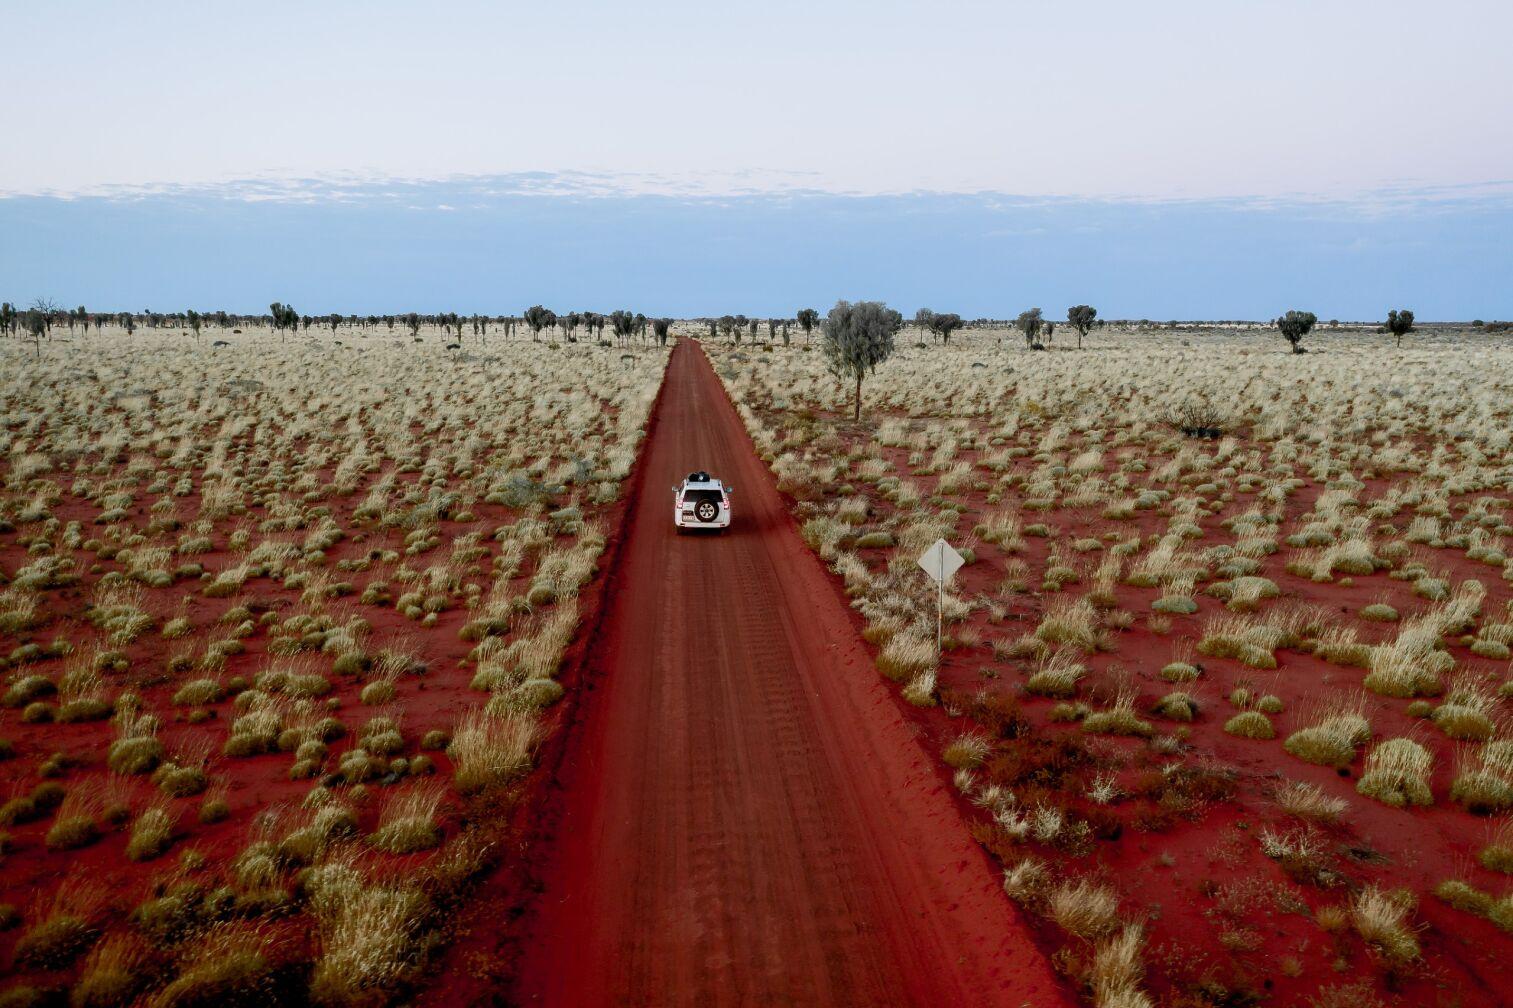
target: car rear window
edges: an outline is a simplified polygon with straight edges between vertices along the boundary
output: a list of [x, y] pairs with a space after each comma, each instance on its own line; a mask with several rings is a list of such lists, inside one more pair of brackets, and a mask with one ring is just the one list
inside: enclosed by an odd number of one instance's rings
[[710, 500], [717, 504], [721, 502], [721, 492], [714, 490], [686, 490], [683, 497], [683, 504], [692, 506], [703, 500]]

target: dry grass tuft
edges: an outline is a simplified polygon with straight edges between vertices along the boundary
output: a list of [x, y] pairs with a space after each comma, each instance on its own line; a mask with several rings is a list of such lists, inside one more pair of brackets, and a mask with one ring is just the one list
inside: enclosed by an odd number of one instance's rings
[[1086, 670], [1069, 649], [1061, 649], [1051, 654], [1042, 661], [1038, 669], [1030, 676], [1025, 685], [1027, 691], [1036, 695], [1065, 699], [1075, 695], [1078, 681], [1086, 674]]
[[1364, 772], [1357, 783], [1357, 791], [1394, 807], [1421, 806], [1433, 805], [1433, 798], [1429, 783], [1434, 758], [1422, 745], [1408, 738], [1393, 738], [1379, 744], [1366, 756]]
[[436, 814], [443, 798], [443, 791], [440, 785], [418, 785], [388, 801], [381, 813], [378, 830], [368, 839], [374, 847], [395, 854], [406, 854], [435, 847], [441, 843], [442, 831], [436, 821]]
[[133, 861], [141, 861], [155, 858], [167, 850], [172, 844], [174, 827], [174, 818], [166, 804], [157, 804], [145, 810], [134, 823], [126, 849], [126, 856]]
[[1238, 713], [1227, 720], [1223, 730], [1230, 735], [1243, 738], [1266, 740], [1273, 739], [1276, 733], [1270, 719], [1259, 711], [1251, 710]]
[[1291, 815], [1302, 820], [1324, 824], [1333, 824], [1349, 806], [1345, 800], [1328, 796], [1317, 785], [1301, 782], [1291, 782], [1278, 790], [1273, 797], [1278, 806]]
[[1370, 724], [1363, 714], [1363, 704], [1358, 701], [1347, 700], [1337, 702], [1319, 711], [1312, 725], [1294, 732], [1283, 744], [1286, 751], [1298, 758], [1318, 765], [1344, 767], [1354, 760], [1357, 747], [1371, 738]]
[[1089, 940], [1100, 938], [1112, 932], [1117, 925], [1118, 897], [1112, 888], [1084, 879], [1062, 883], [1050, 892], [1047, 904], [1047, 912], [1056, 923], [1069, 933]]
[[1419, 958], [1420, 950], [1417, 938], [1407, 922], [1412, 902], [1399, 893], [1386, 893], [1375, 887], [1366, 887], [1353, 899], [1350, 908], [1351, 921], [1358, 934], [1388, 960], [1397, 963], [1405, 963]]
[[507, 783], [530, 767], [532, 751], [539, 738], [540, 727], [532, 716], [514, 713], [492, 716], [476, 711], [466, 716], [454, 734], [447, 751], [454, 764], [454, 784], [461, 793], [468, 794]]
[[1143, 928], [1138, 924], [1128, 924], [1118, 934], [1099, 942], [1094, 951], [1090, 980], [1094, 1003], [1097, 1008], [1148, 1008], [1152, 1003], [1148, 995], [1139, 988], [1144, 971], [1141, 958], [1144, 942]]
[[893, 634], [876, 659], [877, 667], [884, 676], [896, 682], [908, 681], [928, 670], [934, 670], [936, 663], [935, 643], [933, 639], [911, 629]]
[[991, 740], [981, 735], [969, 732], [961, 734], [947, 744], [942, 753], [943, 761], [955, 769], [972, 769], [981, 766], [991, 751]]

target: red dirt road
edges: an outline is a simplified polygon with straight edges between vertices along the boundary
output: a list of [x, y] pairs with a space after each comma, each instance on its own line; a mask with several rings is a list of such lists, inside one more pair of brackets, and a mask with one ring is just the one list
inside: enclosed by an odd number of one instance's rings
[[[539, 865], [543, 889], [526, 920], [511, 1003], [551, 1005], [1053, 1005], [1073, 1003], [1038, 952], [887, 686], [873, 668], [842, 597], [804, 545], [700, 347], [685, 339], [673, 352], [655, 431], [645, 449], [645, 492], [636, 507], [586, 683], [593, 683], [558, 777], [560, 811]], [[670, 486], [700, 467], [735, 485], [735, 524], [722, 536], [678, 536], [672, 527]]]

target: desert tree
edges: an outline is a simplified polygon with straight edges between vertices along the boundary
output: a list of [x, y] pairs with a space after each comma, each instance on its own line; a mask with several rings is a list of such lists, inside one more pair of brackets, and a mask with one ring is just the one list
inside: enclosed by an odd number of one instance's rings
[[186, 320], [197, 342], [200, 338], [203, 318], [197, 310], [189, 309], [186, 313]]
[[709, 331], [708, 338], [712, 341], [716, 338], [718, 325], [717, 320], [712, 319], [708, 321]]
[[618, 343], [625, 346], [634, 334], [635, 326], [635, 317], [629, 310], [617, 310], [610, 313], [610, 322], [612, 331]]
[[48, 326], [48, 321], [45, 312], [37, 308], [31, 308], [25, 314], [23, 328], [32, 341], [36, 350], [36, 356], [40, 359], [42, 341]]
[[665, 347], [668, 343], [670, 328], [673, 320], [666, 318], [660, 318], [652, 321], [652, 326], [653, 332], [658, 344]]
[[1083, 348], [1083, 339], [1094, 325], [1097, 315], [1097, 309], [1086, 304], [1069, 307], [1067, 314], [1067, 322], [1077, 333], [1079, 351]]
[[587, 311], [581, 314], [581, 323], [585, 331], [586, 338], [594, 339], [601, 335], [605, 317], [598, 313]]
[[934, 325], [935, 311], [923, 307], [918, 309], [912, 321], [914, 326], [920, 331], [921, 337], [926, 333], [935, 334]]
[[954, 313], [932, 313], [929, 324], [930, 331], [943, 343], [948, 344], [952, 334], [963, 327], [964, 323], [960, 316]]
[[412, 312], [408, 312], [403, 318], [406, 327], [410, 332], [412, 339], [418, 339], [418, 334], [421, 323], [418, 313]]
[[62, 313], [57, 303], [50, 299], [38, 297], [33, 301], [32, 310], [40, 313], [44, 328], [44, 333], [50, 340], [51, 328], [55, 321]]
[[568, 342], [577, 343], [577, 330], [583, 323], [585, 318], [584, 314], [576, 311], [570, 311], [566, 316], [568, 331]]
[[274, 328], [278, 331], [282, 340], [286, 329], [298, 328], [298, 314], [292, 307], [279, 302], [275, 302], [270, 305], [270, 311]]
[[880, 302], [859, 302], [854, 304], [840, 300], [829, 312], [822, 329], [822, 350], [832, 373], [840, 380], [854, 381], [853, 420], [859, 420], [862, 382], [865, 376], [890, 357], [894, 351], [896, 335], [903, 326], [903, 315]]
[[1396, 310], [1389, 310], [1386, 326], [1387, 330], [1396, 336], [1396, 346], [1400, 348], [1403, 336], [1414, 331], [1415, 316], [1413, 311], [1408, 309]]
[[750, 319], [748, 325], [749, 338], [752, 343], [756, 343], [759, 327], [759, 320], [755, 319]]
[[17, 326], [17, 313], [15, 307], [9, 302], [2, 302], [0, 306], [0, 332], [13, 337]]
[[1015, 322], [1015, 327], [1020, 330], [1026, 341], [1027, 349], [1043, 348], [1039, 341], [1039, 337], [1043, 327], [1044, 323], [1041, 309], [1037, 307], [1021, 312]]
[[804, 333], [807, 339], [812, 337], [812, 330], [819, 320], [818, 312], [811, 308], [805, 308], [798, 311], [796, 315], [796, 321]]
[[1310, 311], [1290, 310], [1276, 320], [1276, 326], [1290, 345], [1293, 353], [1297, 354], [1306, 353], [1300, 342], [1312, 331], [1317, 322], [1317, 316]]
[[739, 342], [739, 328], [735, 317], [727, 314], [722, 316], [717, 320], [719, 331], [727, 338], [734, 336], [734, 341], [738, 346]]
[[330, 313], [327, 318], [327, 321], [333, 334], [333, 336], [342, 320], [342, 316], [336, 313]]
[[781, 324], [782, 339], [785, 346], [790, 346], [790, 324], [788, 320], [784, 320]]
[[121, 312], [118, 318], [118, 323], [126, 332], [128, 336], [133, 335], [136, 327], [135, 316], [130, 312]]
[[555, 323], [555, 314], [538, 304], [526, 310], [523, 314], [523, 319], [532, 332], [533, 339], [539, 339], [541, 330]]

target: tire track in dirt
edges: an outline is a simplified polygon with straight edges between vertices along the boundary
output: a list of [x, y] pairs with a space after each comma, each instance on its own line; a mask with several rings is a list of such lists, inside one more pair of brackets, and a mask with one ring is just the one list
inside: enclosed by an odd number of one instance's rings
[[[672, 352], [657, 425], [643, 456], [647, 494], [637, 501], [585, 684], [592, 687], [557, 779], [555, 827], [540, 852], [541, 893], [519, 926], [522, 956], [507, 1003], [537, 1005], [840, 1005], [859, 1004], [1048, 1005], [1072, 1003], [1034, 946], [982, 852], [971, 842], [934, 768], [878, 674], [826, 572], [806, 549], [701, 349], [685, 339]], [[671, 484], [700, 467], [734, 484], [736, 517], [722, 536], [677, 536], [671, 521]]]

